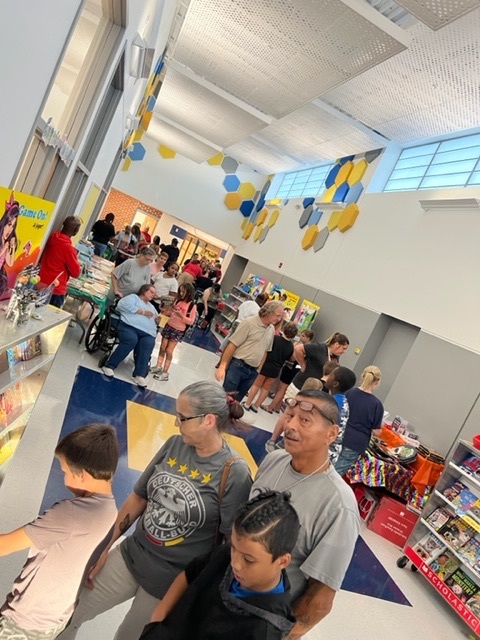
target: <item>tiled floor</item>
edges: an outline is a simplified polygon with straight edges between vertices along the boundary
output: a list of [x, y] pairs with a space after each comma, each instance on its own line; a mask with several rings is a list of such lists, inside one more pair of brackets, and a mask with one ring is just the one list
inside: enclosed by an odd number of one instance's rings
[[[133, 407], [149, 413], [149, 419], [163, 421], [167, 424], [174, 409], [174, 400], [184, 386], [200, 379], [213, 379], [216, 342], [210, 334], [199, 335], [202, 348], [185, 343], [177, 346], [169, 382], [150, 381], [148, 390], [144, 391], [130, 383], [131, 363], [127, 362], [119, 367], [114, 381], [101, 375], [97, 366], [97, 358], [89, 355], [78, 344], [77, 329], [70, 327], [5, 481], [0, 487], [0, 527], [5, 531], [21, 525], [36, 515], [39, 509], [66, 495], [56, 462], [52, 463], [52, 452], [61, 432], [65, 433], [89, 421], [108, 421], [116, 426], [122, 445], [122, 459], [115, 479], [114, 488], [117, 504], [121, 504], [139, 473], [136, 466], [157, 447], [158, 433], [135, 439], [135, 414], [131, 412]], [[350, 640], [426, 638], [441, 640], [468, 637], [467, 630], [442, 599], [436, 595], [419, 574], [397, 568], [395, 563], [400, 554], [399, 549], [364, 528], [342, 588], [337, 595], [332, 613], [305, 638], [310, 639]], [[112, 639], [121, 614], [128, 605], [123, 605], [83, 627], [78, 635], [79, 640]], [[264, 443], [275, 424], [275, 417], [260, 411], [255, 418], [255, 425], [246, 438], [247, 446], [257, 463], [264, 452]], [[0, 560], [0, 597], [5, 595], [26, 554], [20, 553]], [[131, 448], [127, 452], [127, 438]]]

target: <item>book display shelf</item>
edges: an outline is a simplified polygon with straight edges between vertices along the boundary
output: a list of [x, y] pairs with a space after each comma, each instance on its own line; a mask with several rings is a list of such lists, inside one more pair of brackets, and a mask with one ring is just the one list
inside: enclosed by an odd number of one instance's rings
[[397, 566], [404, 568], [410, 560], [412, 570], [419, 572], [450, 605], [478, 637], [480, 633], [480, 452], [469, 442], [461, 440], [456, 445], [450, 460], [438, 482], [404, 548], [404, 555], [398, 559]]
[[0, 315], [0, 485], [5, 479], [9, 465], [25, 431], [29, 418], [62, 340], [71, 315], [54, 307], [48, 306], [41, 310], [42, 320], [31, 319], [25, 324], [15, 326]]
[[229, 332], [238, 314], [238, 307], [245, 301], [254, 299], [251, 296], [235, 285], [232, 290], [228, 295], [222, 308], [217, 310], [214, 321], [216, 331], [223, 336], [226, 336]]

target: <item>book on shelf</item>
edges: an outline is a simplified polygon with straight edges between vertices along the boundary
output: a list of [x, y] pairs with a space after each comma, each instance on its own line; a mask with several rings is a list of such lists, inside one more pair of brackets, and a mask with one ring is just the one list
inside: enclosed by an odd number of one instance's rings
[[479, 588], [475, 582], [467, 575], [464, 572], [461, 568], [458, 568], [444, 582], [450, 587], [452, 591], [462, 602], [467, 603], [479, 590]]
[[478, 501], [477, 495], [472, 492], [464, 483], [459, 480], [455, 480], [453, 484], [443, 490], [443, 496], [453, 504], [459, 512], [468, 512], [474, 504]]
[[480, 592], [477, 592], [474, 596], [467, 600], [466, 604], [467, 606], [477, 618], [480, 617]]
[[476, 501], [470, 508], [471, 513], [478, 519], [480, 520], [480, 499], [477, 499]]
[[452, 548], [457, 551], [475, 535], [475, 530], [471, 527], [460, 517], [456, 517], [449, 520], [447, 524], [442, 527], [439, 531], [439, 533]]
[[438, 531], [450, 521], [454, 517], [454, 513], [453, 513], [444, 507], [439, 507], [426, 517], [426, 520], [432, 528]]
[[459, 480], [455, 480], [452, 484], [444, 489], [443, 492], [444, 497], [451, 502], [464, 490], [468, 488], [464, 483]]
[[430, 561], [429, 565], [433, 572], [443, 581], [455, 571], [460, 565], [460, 560], [449, 550], [447, 549], [442, 552], [435, 558]]
[[480, 478], [480, 458], [473, 454], [467, 454], [459, 464], [458, 466], [464, 471], [469, 474], [477, 478]]
[[471, 566], [475, 571], [479, 571], [480, 567], [480, 541], [478, 534], [465, 543], [458, 551], [459, 554], [465, 562], [467, 564]]
[[433, 534], [429, 533], [417, 543], [413, 546], [413, 550], [427, 563], [433, 560], [443, 552], [446, 550], [445, 544]]
[[21, 342], [6, 350], [9, 367], [13, 367], [18, 363], [24, 361], [28, 361], [42, 353], [41, 338], [39, 334], [30, 338], [25, 341]]

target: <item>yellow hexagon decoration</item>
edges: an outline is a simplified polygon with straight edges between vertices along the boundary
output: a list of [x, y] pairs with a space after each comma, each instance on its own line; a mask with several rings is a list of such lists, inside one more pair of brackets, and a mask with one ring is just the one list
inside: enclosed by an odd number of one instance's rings
[[317, 225], [313, 225], [308, 227], [305, 232], [303, 238], [301, 242], [303, 250], [307, 250], [312, 247], [319, 233], [319, 228]]
[[128, 155], [125, 159], [121, 168], [121, 171], [128, 171], [132, 162], [131, 158]]
[[145, 130], [141, 127], [140, 127], [136, 129], [133, 135], [133, 141], [140, 141], [142, 138], [145, 132]]
[[276, 199], [270, 199], [268, 202], [269, 205], [277, 205], [281, 203], [283, 201], [279, 198], [274, 198]]
[[241, 228], [243, 232], [246, 228], [246, 227], [249, 222], [249, 218], [244, 217], [241, 226]]
[[268, 221], [268, 225], [270, 228], [273, 227], [276, 223], [278, 219], [280, 214], [280, 210], [276, 209], [271, 213], [269, 220]]
[[329, 219], [327, 223], [327, 226], [330, 232], [331, 232], [338, 227], [338, 224], [341, 216], [343, 212], [342, 210], [337, 210], [332, 212]]
[[260, 225], [256, 227], [258, 228], [255, 229], [254, 238], [254, 242], [257, 242], [259, 239], [264, 227], [263, 228], [263, 224]]
[[222, 153], [218, 153], [207, 160], [208, 164], [212, 165], [212, 166], [221, 164], [224, 158], [224, 154]]
[[256, 190], [253, 184], [249, 182], [244, 182], [246, 183], [241, 183], [238, 189], [238, 191], [242, 197], [246, 200], [253, 199], [254, 196], [256, 192]]
[[244, 239], [248, 239], [253, 231], [255, 227], [254, 223], [248, 222], [248, 224], [247, 224], [243, 234], [242, 233], [242, 238]]
[[365, 159], [361, 159], [361, 160], [357, 162], [348, 177], [347, 181], [350, 186], [354, 185], [356, 183], [362, 179], [368, 167], [368, 163]]
[[[227, 207], [228, 208], [232, 210], [237, 209], [239, 208], [242, 202], [242, 198], [241, 197], [238, 193], [234, 192], [235, 193], [227, 193], [224, 199], [224, 202]], [[254, 226], [253, 224], [252, 227]]]
[[140, 124], [140, 125], [143, 129], [147, 130], [150, 124], [151, 118], [152, 120], [153, 112], [151, 111], [145, 113], [141, 119]]
[[330, 188], [326, 189], [322, 197], [322, 202], [332, 202], [332, 200], [337, 188], [335, 184], [330, 187]]
[[267, 209], [265, 208], [260, 211], [256, 220], [257, 227], [258, 226], [262, 225], [265, 223], [268, 213]]
[[161, 156], [166, 159], [170, 159], [175, 158], [176, 154], [177, 153], [173, 150], [163, 145], [159, 145], [158, 147], [158, 151]]
[[350, 203], [341, 213], [341, 215], [338, 221], [338, 228], [340, 232], [344, 232], [351, 228], [354, 224], [359, 213], [359, 207], [354, 203]]
[[352, 161], [348, 161], [341, 167], [335, 179], [335, 184], [337, 187], [347, 180], [349, 176], [353, 169], [354, 165]]

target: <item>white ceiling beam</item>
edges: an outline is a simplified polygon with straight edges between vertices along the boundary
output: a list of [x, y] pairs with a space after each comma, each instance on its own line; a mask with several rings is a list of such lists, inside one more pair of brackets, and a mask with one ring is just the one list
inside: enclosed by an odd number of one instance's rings
[[379, 142], [379, 146], [386, 146], [391, 140], [360, 122], [354, 118], [330, 105], [320, 99], [315, 99], [311, 102], [314, 105], [358, 130]]
[[167, 56], [167, 67], [175, 70], [227, 101], [267, 124], [268, 125], [272, 123], [274, 119], [273, 117], [269, 116], [241, 100], [202, 77], [198, 75], [186, 66], [175, 61]]
[[287, 157], [299, 163], [303, 166], [308, 166], [305, 160], [286, 151], [280, 146], [269, 141], [265, 139], [259, 134], [251, 134], [250, 137], [254, 139], [270, 149], [282, 157]]
[[[154, 111], [154, 118], [158, 119], [190, 136], [219, 152], [223, 152], [223, 148], [215, 144], [209, 140], [201, 136], [187, 128], [172, 120]], [[147, 134], [148, 136], [148, 129]]]

